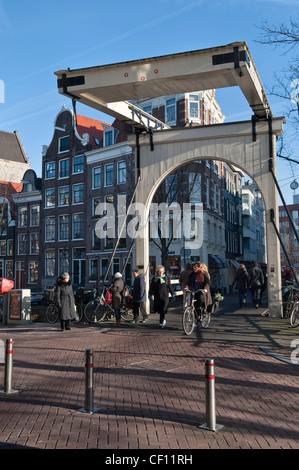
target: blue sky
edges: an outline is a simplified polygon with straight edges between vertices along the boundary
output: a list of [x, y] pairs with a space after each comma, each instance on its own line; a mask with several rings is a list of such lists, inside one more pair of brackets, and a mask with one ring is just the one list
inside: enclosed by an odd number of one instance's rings
[[[111, 3], [104, 0], [0, 0], [0, 77], [5, 87], [4, 103], [0, 102], [0, 130], [11, 132], [17, 130], [33, 169], [41, 176], [42, 145], [48, 145], [52, 140], [54, 119], [63, 105], [72, 106], [71, 100], [58, 94], [55, 71], [62, 69], [87, 67], [212, 47], [239, 41], [246, 41], [266, 91], [272, 87], [275, 73], [287, 67], [293, 53], [286, 54], [284, 50], [256, 43], [261, 34], [259, 27], [264, 19], [270, 24], [289, 23], [291, 18], [299, 19], [299, 0], [234, 0], [218, 1], [196, 0], [115, 0]], [[238, 89], [216, 90], [216, 96], [228, 121], [250, 120], [252, 113], [247, 102]], [[289, 188], [290, 181], [299, 177], [299, 165], [278, 161], [279, 181], [287, 202], [292, 203], [292, 192]], [[113, 119], [83, 105], [77, 104], [77, 113], [109, 122]], [[299, 150], [292, 131], [286, 124], [285, 130], [288, 146], [293, 151], [292, 158], [299, 158]], [[285, 103], [267, 94], [275, 117], [285, 115]]]

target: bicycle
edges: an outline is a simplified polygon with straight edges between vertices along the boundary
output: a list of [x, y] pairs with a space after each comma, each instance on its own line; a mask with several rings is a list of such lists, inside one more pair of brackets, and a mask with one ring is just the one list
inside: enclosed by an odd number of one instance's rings
[[[105, 286], [99, 296], [94, 295], [94, 299], [87, 303], [84, 310], [84, 316], [87, 321], [92, 324], [97, 324], [103, 321], [111, 320], [115, 315], [114, 310], [111, 304], [111, 297], [110, 288], [105, 288]], [[121, 308], [121, 318], [125, 321], [129, 322], [133, 321], [133, 313], [132, 296], [126, 296], [123, 300]]]
[[196, 291], [187, 290], [191, 296], [191, 305], [185, 308], [183, 314], [182, 322], [183, 330], [186, 335], [191, 335], [196, 325], [200, 325], [203, 328], [207, 328], [210, 322], [211, 317], [211, 313], [202, 306], [198, 307], [195, 307], [196, 298], [195, 300], [195, 294], [199, 292], [204, 292], [203, 288]]
[[295, 328], [299, 326], [299, 302], [297, 301], [292, 310], [290, 316], [290, 323], [291, 327]]
[[[56, 302], [50, 302], [48, 306], [46, 312], [46, 317], [48, 322], [52, 324], [56, 323], [58, 321], [59, 317], [59, 310], [58, 306]], [[71, 322], [76, 324], [80, 323], [83, 317], [83, 309], [80, 303], [75, 302], [76, 311], [77, 315], [77, 318], [72, 320], [73, 321]]]
[[283, 310], [284, 318], [290, 318], [292, 312], [295, 305], [298, 300], [299, 296], [299, 289], [291, 283], [286, 286], [283, 286], [283, 296], [287, 296], [287, 298], [285, 302], [284, 301]]

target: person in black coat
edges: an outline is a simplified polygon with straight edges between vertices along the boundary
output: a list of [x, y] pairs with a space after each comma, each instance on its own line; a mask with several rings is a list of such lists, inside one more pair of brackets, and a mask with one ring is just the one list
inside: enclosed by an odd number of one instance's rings
[[262, 271], [257, 261], [252, 262], [252, 267], [249, 272], [250, 280], [250, 286], [252, 290], [253, 299], [253, 303], [254, 303], [256, 309], [259, 308], [260, 303], [261, 289], [264, 283], [264, 276]]
[[59, 314], [61, 325], [61, 331], [70, 330], [69, 322], [75, 318], [75, 301], [72, 284], [71, 283], [69, 274], [65, 272], [58, 278], [56, 292], [56, 299], [59, 310]]
[[169, 302], [169, 292], [173, 297], [174, 292], [169, 280], [165, 275], [165, 268], [159, 264], [156, 269], [156, 274], [153, 278], [150, 285], [149, 294], [150, 296], [154, 295], [154, 312], [158, 312], [160, 315], [160, 327], [162, 328], [166, 325], [165, 315], [166, 315]]
[[143, 274], [139, 273], [138, 269], [133, 269], [134, 282], [132, 291], [133, 303], [133, 314], [134, 316], [133, 323], [137, 323], [139, 319], [139, 311], [141, 312], [142, 318], [141, 322], [144, 323], [147, 319], [147, 315], [145, 306], [146, 298], [146, 287], [144, 278]]
[[233, 283], [233, 288], [234, 286], [237, 288], [239, 295], [239, 303], [241, 309], [243, 305], [246, 305], [247, 299], [247, 291], [250, 286], [250, 278], [247, 270], [245, 265], [244, 264], [240, 264], [239, 268], [237, 269]]
[[110, 291], [112, 294], [112, 307], [114, 310], [115, 314], [116, 322], [114, 326], [119, 326], [121, 322], [121, 314], [120, 309], [122, 304], [123, 298], [122, 294], [125, 287], [125, 285], [121, 273], [117, 272], [114, 276], [114, 282], [111, 288], [110, 287]]

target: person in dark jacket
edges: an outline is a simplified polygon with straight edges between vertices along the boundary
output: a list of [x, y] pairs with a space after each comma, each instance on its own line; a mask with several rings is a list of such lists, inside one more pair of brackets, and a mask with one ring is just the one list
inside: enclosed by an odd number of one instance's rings
[[234, 286], [237, 288], [239, 295], [239, 303], [241, 309], [243, 305], [246, 305], [247, 299], [247, 291], [250, 286], [250, 278], [247, 270], [245, 265], [244, 264], [240, 264], [239, 268], [237, 269], [233, 283], [233, 288]]
[[147, 319], [147, 315], [145, 306], [146, 298], [146, 287], [144, 277], [142, 273], [139, 273], [138, 268], [133, 270], [134, 281], [132, 293], [133, 299], [133, 317], [134, 315], [133, 323], [137, 323], [139, 320], [139, 310], [142, 315], [142, 320], [139, 322], [145, 323]]
[[116, 322], [114, 326], [119, 326], [121, 322], [121, 315], [120, 310], [122, 303], [123, 300], [122, 293], [124, 289], [125, 285], [121, 273], [117, 272], [114, 276], [114, 281], [113, 286], [109, 289], [112, 294], [112, 308], [114, 309], [116, 320]]
[[262, 286], [264, 283], [264, 276], [262, 271], [257, 261], [252, 262], [252, 267], [249, 272], [250, 280], [250, 286], [252, 290], [253, 302], [255, 306], [256, 309], [259, 308], [261, 291]]
[[56, 299], [59, 310], [59, 314], [61, 325], [61, 331], [70, 330], [69, 322], [75, 318], [75, 300], [74, 296], [73, 289], [70, 279], [70, 275], [64, 271], [58, 279], [57, 284], [56, 295]]
[[156, 274], [153, 278], [150, 285], [149, 291], [149, 295], [154, 297], [154, 312], [158, 312], [160, 315], [160, 327], [162, 328], [165, 326], [166, 322], [165, 316], [167, 312], [169, 301], [169, 294], [174, 295], [173, 289], [168, 278], [165, 274], [165, 269], [162, 265], [158, 265], [156, 269]]
[[210, 276], [205, 265], [199, 262], [195, 262], [193, 265], [193, 270], [189, 276], [187, 288], [191, 290], [196, 291], [200, 289], [203, 291], [201, 292], [197, 292], [195, 295], [196, 302], [195, 306], [204, 306], [205, 309], [209, 309], [212, 304], [212, 299], [210, 289]]

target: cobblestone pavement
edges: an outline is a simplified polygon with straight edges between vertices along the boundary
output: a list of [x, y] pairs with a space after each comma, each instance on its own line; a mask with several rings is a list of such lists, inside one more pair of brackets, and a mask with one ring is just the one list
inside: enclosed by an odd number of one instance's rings
[[[191, 336], [184, 336], [181, 326], [181, 307], [169, 308], [166, 328], [158, 329], [158, 315], [152, 313], [147, 323], [135, 325], [124, 323], [117, 329], [109, 322], [94, 326], [82, 324], [72, 326], [71, 331], [61, 332], [58, 325], [39, 323], [16, 327], [0, 327], [0, 340], [13, 339], [13, 369], [12, 382], [14, 393], [0, 395], [0, 448], [53, 449], [102, 449], [104, 454], [116, 450], [148, 450], [151, 454], [158, 450], [175, 452], [185, 450], [186, 456], [199, 449], [299, 449], [298, 417], [299, 329], [290, 328], [287, 320], [261, 316], [261, 311], [249, 307], [238, 310], [236, 296], [230, 296], [221, 303], [208, 328], [194, 331]], [[215, 360], [216, 421], [222, 428], [215, 432], [200, 427], [206, 420], [205, 385], [205, 361], [208, 357]], [[92, 348], [94, 356], [94, 413], [83, 413], [85, 401], [85, 351]], [[4, 364], [0, 364], [0, 389], [4, 379]]]

